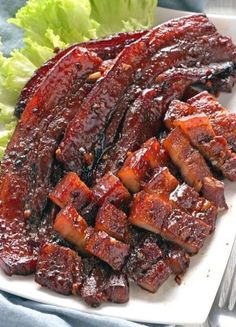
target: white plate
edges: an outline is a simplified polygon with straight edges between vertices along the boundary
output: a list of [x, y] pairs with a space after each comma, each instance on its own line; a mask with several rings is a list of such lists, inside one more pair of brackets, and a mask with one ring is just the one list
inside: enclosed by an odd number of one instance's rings
[[[135, 286], [131, 287], [130, 301], [126, 304], [120, 305], [106, 304], [97, 309], [91, 309], [82, 302], [79, 297], [71, 296], [65, 297], [41, 287], [33, 282], [33, 277], [7, 277], [1, 271], [0, 276], [0, 289], [20, 296], [40, 302], [56, 305], [98, 314], [113, 316], [136, 321], [155, 323], [190, 324], [200, 324], [206, 320], [214, 299], [222, 277], [228, 259], [235, 235], [236, 227], [236, 203], [232, 203], [236, 201], [236, 195], [233, 193], [236, 188], [236, 184], [226, 182], [226, 196], [229, 207], [228, 212], [223, 215], [218, 219], [216, 231], [209, 239], [207, 243], [199, 254], [191, 259], [190, 267], [183, 279], [181, 286], [178, 286], [171, 277], [160, 289], [156, 294], [151, 294]], [[217, 25], [219, 31], [234, 38], [236, 43], [235, 27], [236, 23], [236, 17], [211, 16], [212, 21]], [[175, 11], [157, 8], [157, 19], [158, 23], [176, 17], [181, 16], [186, 13]], [[227, 106], [231, 111], [236, 110], [236, 89], [233, 94], [228, 94], [221, 96], [221, 103]]]

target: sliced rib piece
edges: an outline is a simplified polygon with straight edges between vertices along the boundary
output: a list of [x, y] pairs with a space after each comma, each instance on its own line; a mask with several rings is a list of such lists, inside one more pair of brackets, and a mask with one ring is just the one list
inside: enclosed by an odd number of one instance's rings
[[105, 202], [99, 210], [97, 216], [96, 215], [95, 229], [98, 230], [106, 232], [109, 235], [119, 240], [123, 241], [128, 227], [127, 225], [128, 221], [127, 215], [122, 211], [115, 207], [113, 204]]
[[109, 235], [103, 231], [94, 231], [91, 227], [89, 232], [88, 230], [85, 245], [85, 250], [89, 253], [95, 256], [109, 264], [115, 271], [120, 271], [124, 264], [125, 260], [129, 253], [129, 245], [117, 240]]
[[163, 142], [163, 146], [169, 154], [171, 158], [175, 165], [179, 168], [181, 173], [183, 177], [189, 185], [194, 187], [199, 192], [202, 186], [202, 181], [204, 177], [211, 177], [212, 175], [210, 170], [201, 154], [191, 146], [190, 142], [179, 127], [172, 130]]
[[128, 301], [129, 297], [129, 285], [127, 277], [125, 274], [112, 272], [99, 262], [88, 272], [84, 271], [86, 276], [80, 293], [83, 299], [88, 304], [93, 307], [97, 307], [103, 303], [108, 301], [116, 303], [124, 303]]
[[197, 113], [200, 112], [205, 113], [210, 120], [215, 133], [219, 136], [224, 136], [232, 150], [236, 153], [236, 114], [228, 112], [224, 107], [220, 105], [216, 98], [207, 92], [203, 92], [189, 99], [188, 103], [194, 107]]
[[97, 307], [103, 303], [108, 301], [108, 297], [105, 291], [104, 291], [106, 283], [108, 282], [109, 274], [109, 272], [104, 267], [100, 265], [96, 265], [96, 266], [92, 268], [91, 272], [87, 275], [86, 276], [80, 292], [81, 295], [84, 301], [88, 304], [93, 307]]
[[[67, 114], [62, 110], [60, 122], [52, 115], [60, 100], [66, 92], [70, 93], [75, 78], [82, 79], [90, 72], [100, 65], [101, 59], [86, 50], [77, 49], [69, 52], [56, 64], [48, 79], [42, 84], [26, 107], [20, 121], [19, 121], [13, 136], [9, 143], [1, 165], [1, 190], [0, 194], [1, 204], [0, 210], [1, 232], [1, 245], [0, 264], [4, 271], [10, 275], [14, 273], [23, 274], [30, 273], [35, 270], [36, 264], [37, 244], [34, 240], [36, 234], [30, 237], [31, 224], [41, 219], [42, 211], [44, 209], [49, 191], [50, 177], [53, 166], [53, 154], [57, 146], [58, 137], [63, 131], [67, 122], [75, 112], [75, 108], [68, 109]], [[44, 133], [44, 151], [38, 151], [41, 138]], [[57, 129], [45, 129], [53, 119]], [[42, 176], [46, 178], [42, 184]]]
[[35, 277], [35, 281], [41, 285], [49, 288], [57, 292], [65, 295], [74, 294], [78, 293], [82, 285], [83, 280], [82, 263], [81, 259], [76, 252], [68, 248], [63, 247], [55, 244], [45, 243], [41, 248], [38, 259]]
[[[60, 146], [60, 151], [58, 158], [70, 169], [81, 173], [83, 162], [84, 164], [84, 153], [91, 153], [94, 144], [98, 141], [99, 137], [106, 127], [107, 121], [114, 111], [116, 104], [134, 78], [137, 70], [145, 67], [153, 53], [164, 47], [167, 42], [186, 33], [200, 27], [211, 31], [215, 29], [204, 16], [198, 15], [190, 17], [184, 17], [180, 19], [173, 20], [165, 24], [156, 27], [146, 35], [124, 49], [118, 56], [114, 65], [103, 80], [95, 87], [76, 117], [68, 127], [64, 138]], [[93, 122], [96, 117], [96, 126]]]
[[86, 207], [81, 210], [81, 214], [86, 220], [90, 225], [94, 225], [97, 212], [99, 208], [105, 203], [111, 203], [120, 208], [126, 208], [132, 198], [131, 195], [119, 179], [118, 177], [111, 173], [108, 173], [99, 179], [92, 189], [93, 196], [94, 200]]
[[73, 204], [77, 209], [81, 209], [86, 205], [93, 200], [92, 191], [87, 187], [85, 183], [82, 182], [78, 175], [72, 172], [70, 172], [64, 176], [49, 195], [49, 198], [56, 204], [60, 207], [63, 208], [69, 204]]
[[72, 205], [68, 205], [58, 213], [53, 224], [53, 227], [55, 231], [56, 231], [66, 240], [77, 246], [78, 248], [81, 252], [85, 252], [85, 247], [86, 231], [88, 227], [88, 226], [87, 222], [83, 219]]
[[110, 302], [117, 303], [126, 303], [129, 299], [129, 284], [128, 279], [126, 275], [122, 273], [115, 273], [113, 272], [109, 278], [109, 279], [105, 287], [105, 291], [107, 295]]
[[162, 242], [160, 246], [162, 250], [163, 250], [165, 263], [169, 266], [173, 274], [178, 275], [183, 275], [186, 271], [189, 266], [190, 260], [189, 254], [183, 249], [177, 245], [167, 241], [163, 242]]
[[[213, 204], [216, 202], [211, 202], [202, 197], [200, 197], [198, 193], [191, 187], [184, 183], [176, 188], [170, 195], [169, 199], [179, 208], [189, 213], [195, 218], [203, 220], [206, 224], [210, 226], [212, 232], [214, 229], [217, 216], [217, 207]], [[222, 209], [222, 205], [218, 203], [218, 208]], [[224, 203], [223, 209], [225, 209], [226, 204]], [[204, 185], [204, 180], [203, 183]]]
[[192, 216], [181, 210], [175, 209], [169, 200], [162, 197], [158, 194], [149, 194], [141, 192], [136, 195], [132, 204], [131, 211], [129, 218], [130, 222], [135, 225], [161, 235], [163, 237], [179, 245], [191, 253], [197, 253], [202, 246], [209, 233], [211, 228], [201, 220], [193, 218]]
[[[204, 115], [199, 115], [195, 115], [189, 116], [175, 120], [174, 124], [180, 127], [181, 129], [188, 138], [193, 146], [198, 149], [203, 156], [215, 167], [221, 171], [225, 177], [232, 181], [236, 180], [236, 155], [230, 149], [227, 143], [227, 140], [222, 136], [216, 136], [209, 119]], [[185, 105], [188, 106], [188, 104]]]
[[225, 206], [224, 188], [224, 184], [213, 177], [211, 172], [204, 159], [200, 153], [195, 149], [191, 145], [188, 139], [183, 133], [179, 127], [174, 128], [163, 142], [163, 146], [169, 154], [171, 158], [174, 163], [179, 169], [184, 179], [189, 185], [194, 187], [197, 192], [202, 191], [202, 189], [205, 178], [209, 178], [211, 181], [212, 190], [215, 189], [219, 202], [215, 202], [214, 196], [208, 196], [211, 195], [207, 192], [202, 192], [203, 196], [210, 201], [211, 201], [220, 209]]
[[216, 135], [223, 136], [225, 137], [231, 149], [235, 152], [236, 152], [236, 114], [234, 113], [224, 112], [226, 113], [221, 113], [211, 118], [210, 119], [212, 126]]
[[155, 293], [158, 289], [169, 277], [171, 273], [171, 271], [169, 267], [165, 262], [164, 260], [159, 260], [158, 262], [153, 265], [150, 269], [143, 273], [142, 277], [141, 277], [137, 280], [137, 284], [141, 287], [148, 291], [152, 293]]
[[205, 223], [211, 227], [211, 231], [213, 231], [215, 227], [215, 223], [217, 216], [217, 207], [212, 203], [204, 198], [200, 197], [198, 193], [191, 187], [185, 184], [179, 184], [178, 180], [172, 175], [167, 167], [160, 167], [156, 169], [155, 173], [149, 181], [145, 184], [143, 188], [145, 192], [150, 193], [155, 193], [160, 194], [164, 196], [170, 200], [175, 207], [180, 209], [190, 214], [195, 218], [203, 220]]
[[188, 99], [187, 103], [191, 105], [195, 108], [196, 108], [198, 113], [204, 113], [208, 116], [211, 117], [220, 113], [223, 113], [227, 110], [222, 106], [220, 104], [214, 96], [206, 91], [203, 91], [195, 96], [189, 99]]
[[141, 148], [133, 153], [129, 153], [122, 167], [118, 172], [118, 175], [122, 182], [131, 192], [135, 193], [141, 190], [141, 183], [148, 174], [154, 169], [158, 166], [160, 161], [158, 156], [160, 151], [160, 145], [156, 138], [151, 138], [143, 144]]
[[228, 207], [225, 200], [224, 193], [224, 183], [221, 181], [217, 180], [213, 177], [205, 177], [203, 180], [202, 185], [203, 183], [201, 191], [202, 195], [217, 206], [219, 211], [226, 209], [228, 209]]
[[168, 196], [171, 192], [175, 190], [179, 184], [178, 180], [172, 175], [167, 167], [157, 167], [155, 171], [150, 180], [143, 186], [143, 190], [147, 193], [156, 193], [163, 194]]
[[101, 58], [104, 60], [115, 58], [124, 47], [125, 46], [135, 41], [148, 32], [149, 31], [134, 31], [136, 32], [124, 33], [119, 33], [108, 37], [104, 39], [97, 40], [93, 40], [74, 45], [65, 49], [61, 51], [39, 68], [35, 72], [31, 79], [25, 85], [17, 102], [15, 109], [15, 115], [19, 118], [26, 106], [28, 102], [40, 86], [41, 83], [48, 77], [51, 72], [51, 70], [60, 59], [66, 54], [73, 49], [82, 47], [94, 52]]
[[95, 185], [92, 190], [95, 201], [99, 206], [106, 202], [110, 202], [118, 206], [118, 207], [129, 203], [131, 199], [131, 195], [121, 182], [118, 177], [111, 173], [107, 173], [109, 174], [104, 175]]
[[149, 235], [145, 237], [135, 245], [131, 252], [125, 267], [129, 277], [135, 281], [138, 285], [147, 290], [154, 293], [165, 281], [171, 275], [171, 271], [167, 264], [163, 260], [163, 254], [161, 248], [159, 247], [157, 238], [153, 235]]

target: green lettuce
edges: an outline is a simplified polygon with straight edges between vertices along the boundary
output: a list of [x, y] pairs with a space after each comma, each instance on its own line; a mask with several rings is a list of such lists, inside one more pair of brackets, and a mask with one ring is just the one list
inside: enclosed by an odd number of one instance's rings
[[132, 30], [144, 29], [148, 27], [152, 26], [154, 18], [154, 9], [157, 4], [157, 0], [90, 0], [92, 9], [91, 16], [93, 18], [100, 24], [97, 31], [98, 35], [102, 36], [119, 32], [134, 31]]
[[28, 0], [25, 6], [20, 9], [16, 14], [15, 18], [10, 18], [8, 22], [15, 25], [23, 30], [24, 34], [24, 47], [21, 49], [15, 49], [8, 58], [4, 57], [0, 52], [0, 157], [1, 159], [8, 141], [12, 134], [16, 123], [16, 119], [14, 115], [14, 108], [18, 97], [22, 89], [26, 83], [31, 77], [36, 69], [53, 56], [55, 48], [65, 48], [72, 44], [81, 42], [118, 32], [122, 32], [152, 27], [154, 10], [157, 0], [49, 0]]

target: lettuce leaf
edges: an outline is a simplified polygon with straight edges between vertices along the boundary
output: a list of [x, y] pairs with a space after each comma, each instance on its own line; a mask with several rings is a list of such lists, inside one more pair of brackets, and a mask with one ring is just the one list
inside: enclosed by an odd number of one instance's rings
[[92, 9], [91, 16], [93, 18], [100, 24], [97, 31], [98, 36], [102, 36], [119, 32], [134, 31], [132, 30], [144, 29], [153, 25], [154, 17], [154, 9], [157, 4], [157, 0], [90, 0]]
[[14, 116], [13, 111], [14, 113], [14, 108], [18, 95], [18, 93], [13, 90], [8, 90], [4, 87], [5, 75], [5, 68], [6, 60], [0, 52], [0, 158], [3, 156], [6, 146], [14, 130], [16, 123], [16, 119]]
[[24, 33], [24, 47], [21, 49], [16, 49], [12, 52], [10, 58], [5, 58], [0, 52], [0, 158], [2, 157], [5, 147], [13, 132], [16, 123], [16, 119], [14, 115], [14, 108], [18, 97], [22, 89], [26, 83], [31, 77], [36, 69], [53, 56], [55, 48], [65, 48], [72, 44], [122, 31], [129, 31], [151, 27], [153, 23], [154, 9], [158, 1], [154, 0], [45, 0], [28, 0], [25, 6], [20, 9], [16, 14], [15, 18], [11, 18], [7, 21], [22, 29]]
[[85, 41], [92, 38], [96, 38], [97, 36], [96, 32], [99, 25], [95, 20], [90, 17], [91, 11], [91, 6], [89, 0], [30, 0], [27, 4], [18, 11], [15, 18], [8, 19], [8, 21], [23, 29], [25, 37], [29, 38], [32, 40], [36, 40], [39, 45], [53, 48], [54, 46], [53, 42], [55, 38], [61, 43], [61, 41], [64, 47], [70, 44]]

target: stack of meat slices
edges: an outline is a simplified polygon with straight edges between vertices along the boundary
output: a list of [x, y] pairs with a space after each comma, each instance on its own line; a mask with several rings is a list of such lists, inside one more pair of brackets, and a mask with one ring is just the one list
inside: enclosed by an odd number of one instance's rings
[[[230, 38], [220, 35], [205, 15], [194, 15], [172, 20], [147, 31], [119, 34], [105, 39], [74, 45], [58, 54], [38, 70], [23, 90], [16, 107], [16, 115], [20, 118], [1, 164], [0, 189], [0, 266], [7, 275], [36, 273], [35, 278], [38, 283], [62, 294], [79, 294], [90, 305], [97, 306], [106, 301], [124, 303], [129, 299], [129, 279], [150, 292], [155, 292], [173, 274], [179, 283], [189, 264], [190, 256], [196, 254], [215, 227], [218, 211], [227, 209], [224, 193], [224, 183], [217, 178], [222, 175], [232, 181], [236, 180], [236, 115], [226, 111], [210, 93], [232, 90], [236, 73], [236, 49]], [[186, 99], [186, 92], [193, 84], [206, 90]]]

